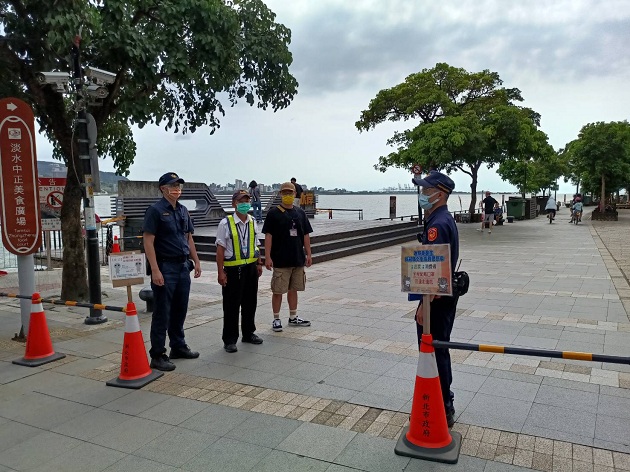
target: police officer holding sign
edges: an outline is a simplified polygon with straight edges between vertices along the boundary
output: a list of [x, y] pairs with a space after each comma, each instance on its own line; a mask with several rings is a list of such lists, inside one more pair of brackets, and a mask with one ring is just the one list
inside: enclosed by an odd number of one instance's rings
[[237, 352], [236, 342], [239, 336], [239, 308], [241, 312], [241, 321], [242, 342], [257, 344], [262, 344], [263, 340], [255, 334], [256, 327], [254, 321], [257, 304], [258, 280], [262, 273], [262, 265], [258, 243], [259, 232], [253, 219], [248, 213], [251, 207], [249, 193], [244, 190], [238, 190], [233, 194], [232, 204], [235, 209], [235, 215], [229, 215], [220, 222], [217, 230], [216, 241], [216, 258], [218, 273], [218, 282], [222, 287], [224, 320], [222, 337], [224, 344], [224, 349], [229, 353]]
[[[448, 176], [437, 171], [432, 171], [423, 178], [417, 177], [412, 180], [414, 184], [421, 187], [421, 191], [418, 196], [420, 207], [425, 211], [424, 231], [421, 237], [421, 244], [450, 244], [451, 258], [451, 270], [454, 271], [459, 257], [459, 239], [458, 230], [453, 217], [448, 210], [447, 201], [455, 186], [454, 182]], [[455, 292], [452, 297], [444, 296], [432, 296], [430, 304], [430, 331], [434, 340], [449, 341], [455, 318], [458, 296]], [[450, 388], [452, 381], [452, 373], [449, 349], [434, 349], [448, 425], [453, 427], [455, 410], [453, 403], [454, 395]], [[416, 325], [419, 344], [423, 328], [422, 309], [422, 295], [416, 314]], [[413, 295], [409, 299], [415, 299]]]
[[[144, 248], [151, 272], [151, 286], [154, 294], [155, 306], [152, 318], [150, 337], [151, 343], [150, 355], [152, 368], [164, 371], [173, 371], [176, 366], [169, 360], [180, 358], [193, 359], [199, 357], [199, 353], [191, 350], [186, 344], [183, 328], [188, 306], [191, 283], [190, 273], [194, 268], [194, 278], [201, 276], [201, 266], [192, 237], [194, 230], [193, 224], [187, 209], [177, 201], [181, 197], [184, 181], [175, 173], [169, 172], [160, 177], [158, 184], [163, 198], [148, 208], [145, 214], [143, 229]], [[165, 344], [167, 331], [170, 341], [170, 358], [166, 354]]]

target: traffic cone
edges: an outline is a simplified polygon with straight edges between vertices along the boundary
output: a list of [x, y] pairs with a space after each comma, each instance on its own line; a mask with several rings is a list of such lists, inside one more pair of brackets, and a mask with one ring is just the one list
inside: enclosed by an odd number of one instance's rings
[[41, 301], [41, 297], [39, 293], [32, 294], [32, 305], [27, 338], [25, 356], [21, 359], [12, 361], [15, 364], [33, 367], [42, 365], [59, 359], [66, 358], [65, 354], [55, 353], [53, 347], [45, 315]]
[[118, 240], [118, 236], [114, 236], [114, 240], [112, 248], [111, 253], [119, 253], [121, 252], [120, 247]]
[[395, 447], [395, 454], [421, 459], [454, 464], [458, 461], [462, 438], [460, 433], [449, 431], [447, 423], [434, 349], [432, 345], [432, 335], [423, 333], [422, 339], [409, 426], [405, 428]]
[[126, 309], [125, 331], [121, 363], [120, 374], [117, 378], [106, 382], [106, 385], [125, 388], [139, 389], [156, 379], [162, 376], [162, 372], [152, 370], [149, 365], [143, 338], [139, 322], [135, 305], [133, 302], [128, 302]]

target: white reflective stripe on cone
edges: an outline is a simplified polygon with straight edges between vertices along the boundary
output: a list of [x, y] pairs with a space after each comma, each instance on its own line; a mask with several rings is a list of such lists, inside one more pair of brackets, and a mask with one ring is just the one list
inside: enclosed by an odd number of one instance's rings
[[125, 327], [125, 332], [128, 333], [132, 333], [139, 332], [140, 330], [140, 326], [137, 314], [132, 316], [126, 316]]
[[425, 353], [421, 352], [417, 370], [417, 377], [424, 378], [428, 379], [438, 377], [438, 373], [435, 355], [435, 352], [429, 353]]
[[31, 313], [38, 313], [43, 312], [43, 306], [41, 302], [36, 303], [32, 304]]

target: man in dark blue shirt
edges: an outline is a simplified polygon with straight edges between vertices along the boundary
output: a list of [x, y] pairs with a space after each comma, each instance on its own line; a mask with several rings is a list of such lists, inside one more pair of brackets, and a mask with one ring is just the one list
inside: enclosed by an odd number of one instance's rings
[[[458, 230], [453, 217], [448, 211], [447, 202], [449, 196], [455, 188], [454, 182], [446, 175], [436, 171], [431, 171], [425, 178], [413, 178], [414, 184], [422, 187], [418, 202], [425, 213], [424, 231], [420, 239], [423, 244], [450, 244], [451, 270], [455, 271], [459, 257], [459, 239]], [[432, 339], [449, 342], [455, 318], [458, 296], [434, 296], [430, 302], [431, 330]], [[452, 373], [449, 349], [435, 349], [436, 360], [448, 425], [450, 428], [454, 423], [455, 410], [453, 405], [454, 395], [450, 388], [452, 381]], [[416, 314], [418, 342], [420, 343], [422, 332], [422, 300], [421, 298]]]
[[[159, 188], [164, 197], [146, 210], [143, 231], [144, 248], [151, 272], [151, 286], [154, 294], [155, 306], [152, 318], [150, 338], [151, 343], [150, 355], [152, 368], [165, 371], [175, 370], [175, 365], [169, 359], [184, 358], [191, 359], [199, 357], [199, 353], [193, 351], [186, 345], [183, 327], [187, 311], [191, 283], [190, 271], [194, 269], [194, 278], [201, 276], [201, 266], [192, 237], [194, 230], [193, 224], [187, 209], [178, 202], [182, 192], [184, 180], [174, 173], [165, 173], [159, 180]], [[166, 354], [166, 335], [168, 331], [171, 349], [170, 358]]]

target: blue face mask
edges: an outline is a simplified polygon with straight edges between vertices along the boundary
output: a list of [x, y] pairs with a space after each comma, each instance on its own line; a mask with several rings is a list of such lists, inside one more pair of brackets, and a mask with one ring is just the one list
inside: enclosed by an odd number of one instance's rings
[[428, 210], [432, 208], [435, 202], [431, 202], [430, 200], [433, 196], [437, 195], [438, 191], [430, 195], [426, 195], [421, 193], [418, 196], [418, 202], [420, 206], [423, 210]]
[[249, 203], [238, 203], [236, 207], [236, 211], [239, 213], [243, 214], [247, 214], [251, 208], [251, 204]]

